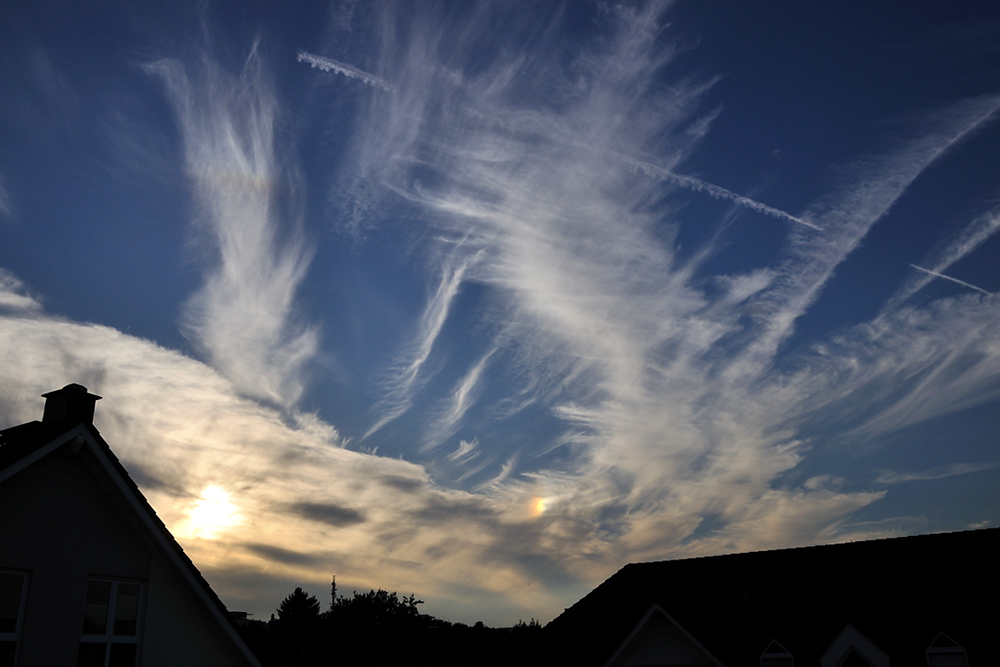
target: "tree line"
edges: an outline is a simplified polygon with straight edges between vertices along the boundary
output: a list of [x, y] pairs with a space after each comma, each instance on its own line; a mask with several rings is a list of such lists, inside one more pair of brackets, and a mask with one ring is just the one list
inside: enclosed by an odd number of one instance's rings
[[380, 589], [361, 593], [354, 591], [350, 597], [337, 595], [335, 579], [331, 586], [331, 605], [323, 612], [317, 598], [298, 588], [283, 599], [269, 621], [250, 621], [240, 626], [241, 635], [264, 667], [375, 666], [414, 666], [435, 665], [461, 667], [467, 665], [485, 666], [535, 663], [540, 650], [541, 625], [535, 618], [508, 628], [490, 628], [479, 622], [472, 626], [461, 623], [452, 623], [420, 612], [417, 606], [424, 602], [413, 595], [406, 597]]

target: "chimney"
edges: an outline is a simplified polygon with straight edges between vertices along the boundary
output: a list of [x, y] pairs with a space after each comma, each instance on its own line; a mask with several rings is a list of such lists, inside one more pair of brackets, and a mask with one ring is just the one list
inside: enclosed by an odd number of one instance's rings
[[88, 393], [87, 388], [79, 384], [72, 383], [65, 386], [61, 389], [49, 392], [41, 395], [46, 399], [42, 421], [46, 422], [71, 418], [77, 422], [92, 424], [96, 401], [101, 399], [102, 397]]

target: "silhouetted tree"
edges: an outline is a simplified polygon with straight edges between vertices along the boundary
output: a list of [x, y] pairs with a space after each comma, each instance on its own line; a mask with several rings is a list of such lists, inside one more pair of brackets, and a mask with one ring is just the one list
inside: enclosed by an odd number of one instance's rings
[[303, 623], [313, 623], [319, 620], [320, 614], [320, 604], [316, 597], [304, 592], [301, 586], [297, 588], [281, 602], [278, 609], [278, 621], [298, 624]]
[[321, 614], [319, 601], [298, 587], [282, 601], [270, 623], [259, 622], [241, 628], [242, 634], [265, 667], [304, 667], [337, 665], [363, 667], [380, 665], [454, 667], [488, 667], [517, 664], [527, 667], [540, 664], [541, 626], [535, 619], [507, 628], [490, 628], [480, 621], [473, 626], [441, 620], [419, 612], [418, 605], [424, 603], [413, 595], [403, 596], [381, 589], [360, 593], [356, 591], [349, 597], [337, 596], [335, 578], [331, 583], [331, 609]]
[[276, 653], [283, 664], [291, 666], [302, 666], [314, 664], [319, 642], [320, 612], [320, 604], [316, 597], [310, 595], [298, 587], [281, 602], [277, 610], [278, 618], [273, 622]]

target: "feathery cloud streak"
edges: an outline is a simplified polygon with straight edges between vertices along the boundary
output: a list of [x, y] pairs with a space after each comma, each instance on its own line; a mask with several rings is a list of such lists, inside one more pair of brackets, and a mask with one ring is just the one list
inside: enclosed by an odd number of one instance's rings
[[[476, 590], [495, 603], [496, 623], [546, 607], [552, 614], [563, 601], [543, 591], [540, 598], [523, 593], [529, 581], [514, 563], [500, 563], [490, 557], [490, 546], [504, 530], [516, 531], [525, 518], [485, 498], [434, 486], [422, 466], [345, 449], [336, 429], [294, 409], [279, 411], [237, 394], [230, 381], [213, 368], [181, 354], [104, 326], [61, 320], [34, 306], [0, 311], [0, 415], [5, 425], [40, 419], [43, 400], [38, 395], [74, 377], [105, 398], [95, 422], [154, 507], [218, 591], [230, 604], [246, 604], [261, 616], [274, 606], [273, 596], [293, 584], [328, 585], [329, 568], [336, 568], [340, 585], [364, 588], [381, 586], [426, 591], [435, 601], [437, 614], [457, 613], [469, 603], [468, 594]], [[210, 540], [206, 531], [187, 530], [205, 489], [225, 490], [241, 522], [217, 529]], [[0, 304], [22, 303], [13, 297], [24, 292], [18, 281], [8, 274], [0, 285]], [[451, 588], [455, 580], [469, 582], [461, 595]]]
[[[24, 166], [7, 186], [18, 216], [1, 228], [0, 415], [8, 425], [39, 416], [39, 393], [75, 380], [104, 395], [98, 423], [144, 490], [227, 601], [266, 616], [293, 585], [323, 590], [333, 570], [344, 585], [393, 587], [428, 599], [428, 611], [457, 620], [499, 622], [553, 614], [626, 562], [965, 526], [990, 517], [955, 508], [999, 475], [988, 437], [1000, 395], [998, 296], [971, 289], [924, 289], [935, 277], [908, 264], [998, 291], [988, 254], [997, 252], [996, 166], [988, 160], [1000, 98], [985, 83], [997, 60], [930, 49], [963, 62], [947, 86], [929, 84], [872, 51], [878, 65], [816, 78], [798, 62], [802, 30], [765, 25], [766, 7], [746, 14], [764, 22], [720, 46], [716, 24], [700, 23], [694, 40], [685, 7], [656, 2], [511, 5], [478, 0], [459, 4], [354, 3], [319, 31], [329, 8], [302, 7], [297, 25], [279, 5], [257, 5], [235, 22], [208, 6], [188, 20], [213, 48], [188, 54], [178, 33], [157, 23], [166, 53], [192, 55], [149, 65], [153, 78], [136, 72], [133, 48], [110, 35], [97, 63], [91, 37], [21, 51], [50, 54], [51, 64], [25, 83], [0, 103], [2, 162]], [[984, 466], [975, 476], [942, 478], [933, 486], [962, 488], [946, 519], [923, 517], [919, 496], [893, 482], [971, 471], [961, 460]], [[122, 332], [133, 330], [177, 346], [176, 311], [202, 362]], [[226, 505], [234, 525], [204, 528], [191, 518], [212, 498]], [[245, 54], [254, 11], [268, 28], [243, 68], [222, 67], [227, 54]], [[857, 55], [834, 41], [820, 54], [826, 64]], [[188, 246], [173, 232], [192, 210]], [[894, 72], [890, 90], [871, 86], [884, 72]], [[768, 52], [795, 54], [767, 67]], [[301, 43], [338, 61], [295, 50]], [[846, 113], [823, 104], [834, 93]]]
[[[675, 172], [710, 128], [710, 115], [699, 122], [698, 107], [707, 86], [684, 80], [665, 89], [651, 85], [672, 56], [658, 29], [662, 5], [645, 9], [615, 11], [605, 39], [573, 63], [564, 80], [555, 66], [534, 73], [515, 57], [498, 56], [485, 71], [458, 75], [448, 64], [462, 59], [447, 44], [424, 39], [434, 33], [432, 18], [409, 27], [406, 51], [386, 48], [378, 67], [399, 82], [394, 105], [372, 104], [359, 111], [358, 161], [389, 194], [402, 197], [445, 245], [481, 256], [466, 278], [489, 288], [506, 306], [495, 327], [564, 430], [555, 447], [514, 456], [480, 489], [513, 497], [546, 495], [545, 514], [553, 535], [571, 525], [589, 525], [584, 544], [608, 558], [662, 557], [684, 543], [684, 554], [728, 544], [757, 548], [850, 534], [844, 518], [884, 492], [848, 493], [822, 482], [784, 488], [776, 480], [805, 460], [809, 427], [829, 419], [855, 390], [884, 382], [888, 364], [917, 349], [938, 350], [908, 363], [917, 374], [990, 348], [984, 322], [994, 317], [982, 302], [940, 302], [938, 312], [892, 313], [890, 334], [873, 343], [865, 326], [800, 359], [809, 372], [780, 369], [779, 348], [818, 299], [835, 271], [927, 167], [985, 126], [997, 111], [998, 97], [975, 99], [926, 116], [921, 131], [885, 154], [851, 164], [842, 180], [798, 217]], [[701, 260], [717, 251], [710, 245], [683, 262], [672, 239], [681, 222], [672, 215], [668, 187], [680, 185], [793, 223], [782, 254], [773, 264], [742, 275], [705, 275]], [[936, 415], [990, 399], [997, 353], [989, 352], [972, 370], [947, 376], [955, 399], [935, 407]], [[911, 422], [929, 394], [916, 385], [856, 418], [883, 433]], [[706, 516], [717, 517], [722, 537], [686, 543]], [[661, 168], [624, 156], [652, 152], [670, 157]], [[549, 96], [532, 107], [528, 93], [543, 91]], [[706, 284], [729, 286], [722, 297], [705, 288]], [[572, 554], [558, 553], [562, 563], [574, 563]], [[443, 442], [433, 426], [428, 442]], [[843, 419], [843, 432], [859, 426]], [[473, 21], [464, 34], [483, 28]]]
[[317, 331], [301, 322], [294, 297], [308, 270], [311, 258], [302, 236], [296, 166], [281, 150], [277, 137], [278, 103], [255, 48], [239, 76], [231, 76], [208, 58], [191, 75], [179, 61], [162, 60], [148, 65], [147, 70], [163, 78], [181, 128], [186, 166], [198, 207], [195, 238], [211, 258], [204, 285], [185, 307], [185, 323], [191, 336], [217, 368], [244, 394], [287, 406], [295, 403], [302, 391], [304, 368], [317, 352]]
[[[908, 281], [887, 304], [887, 308], [896, 307], [908, 298], [922, 289], [935, 277], [955, 281], [952, 277], [944, 276], [942, 272], [975, 250], [983, 243], [1000, 230], [1000, 209], [993, 210], [976, 217], [962, 232], [943, 249], [931, 258], [933, 269], [928, 270], [912, 264], [910, 265], [927, 274]], [[981, 292], [989, 293], [985, 290], [959, 281], [959, 283]]]
[[384, 386], [384, 397], [375, 408], [384, 413], [365, 434], [363, 439], [367, 438], [387, 424], [405, 413], [411, 405], [412, 393], [419, 386], [418, 377], [447, 318], [451, 303], [457, 294], [468, 265], [467, 262], [461, 262], [457, 267], [446, 267], [442, 274], [436, 290], [427, 303], [419, 323], [418, 336], [411, 349]]

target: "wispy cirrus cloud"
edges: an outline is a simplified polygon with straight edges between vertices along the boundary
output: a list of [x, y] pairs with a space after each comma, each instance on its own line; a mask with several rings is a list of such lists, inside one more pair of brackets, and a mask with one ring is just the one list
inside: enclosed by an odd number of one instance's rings
[[312, 260], [303, 235], [299, 200], [299, 175], [294, 161], [277, 137], [279, 114], [277, 99], [256, 47], [238, 75], [230, 75], [206, 55], [196, 67], [186, 68], [180, 61], [162, 60], [146, 66], [147, 71], [163, 78], [181, 128], [185, 163], [197, 207], [195, 245], [206, 257], [207, 266], [203, 286], [186, 304], [185, 329], [210, 360], [243, 393], [287, 406], [294, 404], [302, 392], [306, 365], [317, 352], [318, 331], [303, 321], [295, 296]]
[[10, 194], [6, 187], [5, 181], [3, 175], [0, 173], [0, 218], [11, 218], [14, 214], [14, 210]]
[[[480, 257], [463, 279], [485, 287], [504, 307], [494, 325], [527, 381], [563, 429], [536, 460], [516, 455], [499, 457], [477, 492], [520, 499], [540, 498], [550, 538], [572, 526], [589, 526], [577, 536], [598, 561], [642, 558], [734, 548], [761, 548], [856, 534], [847, 517], [881, 497], [885, 491], [847, 492], [832, 484], [782, 486], [781, 476], [805, 461], [817, 425], [842, 434], [861, 430], [884, 434], [927, 415], [948, 413], [996, 396], [991, 386], [1000, 375], [987, 323], [996, 317], [985, 301], [944, 301], [921, 311], [894, 311], [790, 359], [781, 349], [830, 283], [831, 277], [927, 168], [988, 125], [1000, 105], [998, 97], [976, 98], [923, 116], [918, 129], [883, 153], [847, 165], [825, 194], [796, 216], [699, 179], [681, 176], [680, 166], [710, 129], [713, 113], [698, 115], [708, 85], [690, 79], [653, 87], [675, 53], [659, 28], [667, 5], [610, 10], [602, 37], [564, 72], [556, 66], [529, 68], [518, 58], [501, 53], [471, 74], [448, 65], [464, 60], [463, 44], [428, 38], [439, 34], [432, 14], [411, 22], [404, 46], [382, 50], [377, 68], [399, 83], [393, 105], [373, 102], [358, 112], [357, 173], [370, 173], [374, 190], [401, 199], [448, 250]], [[682, 255], [673, 239], [682, 223], [669, 202], [677, 187], [733, 202], [746, 211], [793, 222], [778, 258], [741, 274], [711, 274], [705, 263], [726, 240], [715, 236], [702, 250]], [[903, 365], [914, 378], [929, 375], [951, 387], [953, 398], [928, 409], [932, 394], [919, 381], [902, 385], [890, 375]], [[554, 547], [549, 556], [571, 570], [590, 571], [584, 562]], [[715, 517], [721, 527], [713, 538], [691, 539], [704, 517]], [[454, 433], [433, 422], [424, 435], [436, 446]], [[884, 386], [887, 393], [880, 402], [859, 401], [857, 393]], [[461, 34], [478, 35], [480, 16], [472, 15]], [[469, 370], [455, 382], [454, 401], [474, 374]], [[538, 63], [552, 44], [532, 42]], [[629, 155], [660, 155], [662, 167]]]
[[466, 373], [460, 380], [455, 388], [446, 407], [428, 428], [424, 443], [419, 450], [424, 452], [434, 449], [455, 433], [461, 421], [474, 401], [479, 388], [480, 378], [490, 358], [495, 352], [497, 348], [493, 348], [479, 359]]
[[21, 280], [7, 270], [0, 268], [0, 309], [15, 311], [34, 311], [40, 309], [41, 305], [37, 298], [30, 294]]
[[422, 383], [420, 373], [447, 318], [453, 300], [457, 294], [470, 261], [460, 261], [456, 266], [446, 265], [434, 293], [430, 296], [419, 321], [416, 337], [411, 344], [411, 348], [396, 365], [383, 388], [383, 399], [374, 407], [381, 415], [376, 422], [365, 434], [363, 440], [406, 412], [410, 407], [413, 393]]
[[984, 126], [1000, 108], [1000, 97], [988, 97], [962, 102], [928, 116], [922, 133], [886, 155], [867, 159], [852, 166], [847, 184], [810, 207], [805, 217], [817, 221], [824, 230], [824, 235], [792, 236], [790, 256], [782, 268], [782, 275], [766, 296], [757, 301], [765, 327], [743, 356], [747, 367], [733, 367], [755, 373], [770, 363], [777, 348], [794, 330], [794, 323], [811, 307], [836, 268], [855, 250], [875, 223], [884, 216], [917, 178], [940, 157]]
[[[98, 424], [159, 511], [228, 602], [272, 605], [294, 585], [325, 587], [332, 570], [342, 585], [418, 591], [434, 614], [498, 622], [553, 614], [627, 561], [795, 545], [924, 530], [931, 524], [921, 516], [871, 518], [901, 482], [974, 472], [963, 464], [874, 476], [864, 456], [915, 425], [1000, 399], [998, 296], [979, 292], [911, 300], [931, 274], [891, 269], [872, 273], [903, 284], [883, 305], [867, 293], [836, 294], [848, 315], [823, 306], [883, 220], [893, 224], [898, 203], [924, 192], [949, 201], [935, 167], [958, 169], [960, 151], [993, 125], [1000, 97], [978, 97], [912, 116], [903, 135], [843, 164], [806, 206], [768, 185], [783, 176], [763, 174], [757, 184], [728, 180], [756, 174], [741, 154], [725, 165], [725, 141], [698, 155], [729, 112], [719, 76], [694, 73], [666, 2], [580, 5], [590, 22], [550, 4], [470, 3], [455, 11], [397, 3], [354, 6], [338, 34], [316, 49], [341, 61], [283, 47], [281, 61], [297, 75], [273, 84], [264, 51], [253, 50], [242, 71], [227, 71], [208, 53], [148, 65], [166, 86], [179, 132], [196, 215], [190, 250], [203, 264], [202, 285], [184, 306], [184, 325], [205, 363], [113, 329], [54, 317], [13, 274], [0, 272], [0, 417], [10, 424], [38, 417], [41, 393], [74, 379], [103, 394]], [[307, 396], [316, 413], [296, 409], [320, 343], [315, 322], [340, 334], [344, 309], [302, 314], [301, 288], [314, 274], [302, 193], [320, 186], [327, 201], [309, 197], [309, 212], [327, 205], [313, 232], [347, 230], [336, 242], [379, 243], [378, 261], [414, 262], [427, 291], [391, 335], [356, 336], [366, 358], [390, 359], [384, 373], [358, 367], [356, 377], [375, 377], [376, 405], [348, 385], [370, 451], [355, 451], [323, 414], [341, 396]], [[936, 253], [896, 261], [994, 286], [948, 267], [982, 249], [999, 226], [994, 206]], [[207, 491], [235, 507], [240, 520], [207, 538], [190, 520]], [[396, 273], [377, 265], [359, 268], [383, 287]], [[49, 77], [52, 100], [72, 100], [64, 78]], [[121, 123], [121, 148], [143, 131], [144, 122]], [[319, 83], [305, 98], [287, 97], [311, 73]], [[300, 175], [293, 144], [313, 173]], [[745, 117], [724, 132], [746, 132]], [[389, 284], [392, 300], [409, 293]], [[823, 325], [801, 326], [814, 313]]]
[[941, 479], [954, 476], [969, 474], [989, 469], [997, 465], [993, 463], [980, 463], [976, 464], [962, 463], [948, 465], [931, 468], [919, 471], [908, 472], [890, 471], [882, 471], [875, 480], [878, 484], [893, 484], [917, 481], [927, 481]]
[[887, 308], [897, 307], [901, 303], [927, 285], [935, 277], [943, 278], [981, 292], [988, 293], [987, 291], [965, 282], [942, 274], [950, 267], [976, 249], [1000, 230], [1000, 208], [995, 208], [976, 217], [949, 244], [929, 258], [932, 268], [928, 269], [911, 264], [912, 266], [925, 274], [911, 280], [902, 286], [888, 303]]
[[[497, 599], [495, 623], [547, 609], [553, 615], [561, 601], [545, 592], [540, 598], [506, 591], [513, 581], [519, 590], [529, 582], [515, 564], [502, 564], [485, 557], [500, 527], [525, 519], [489, 499], [434, 486], [425, 468], [402, 460], [371, 455], [337, 446], [340, 436], [333, 426], [286, 408], [268, 407], [235, 391], [232, 383], [217, 370], [195, 359], [105, 326], [67, 321], [36, 307], [0, 311], [0, 421], [2, 427], [41, 418], [43, 400], [38, 395], [75, 379], [103, 397], [94, 421], [159, 514], [224, 599], [264, 616], [273, 609], [274, 592], [299, 584], [317, 590], [327, 585], [332, 567], [341, 586], [378, 587], [421, 591], [437, 615], [461, 614], [472, 598]], [[206, 489], [225, 495], [241, 521], [209, 531], [194, 524], [193, 513]], [[0, 284], [0, 304], [24, 290], [9, 273]], [[454, 581], [468, 581], [461, 594], [451, 588]]]

